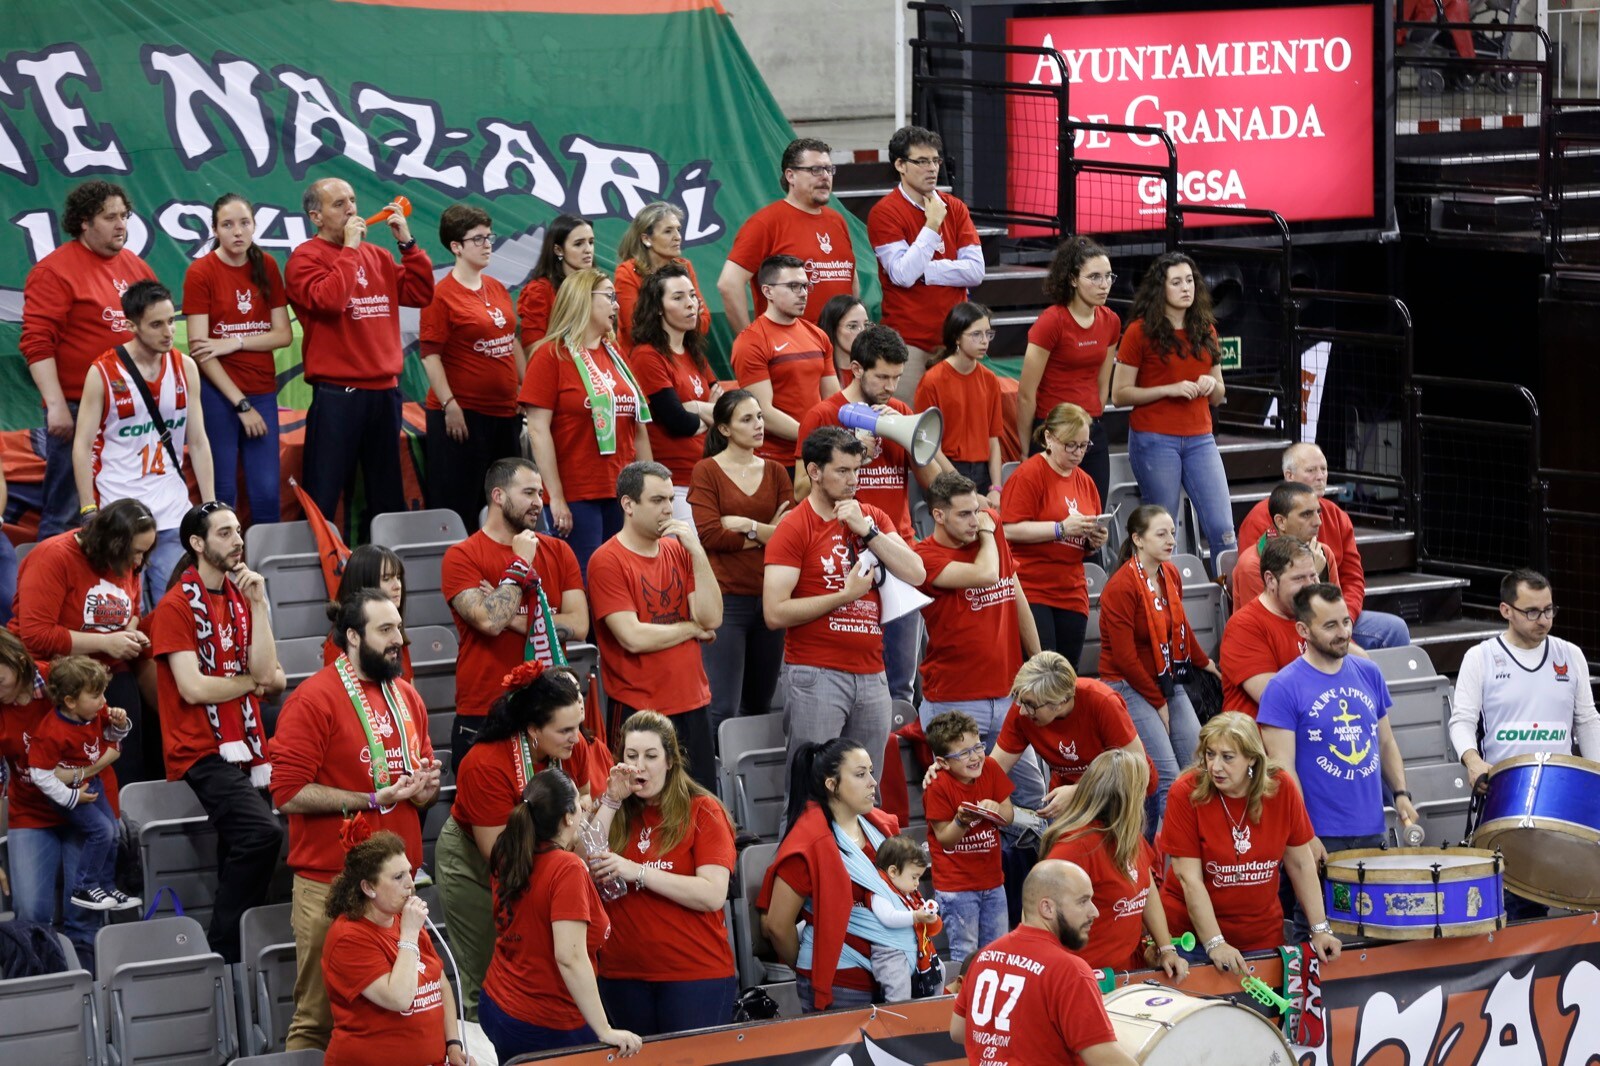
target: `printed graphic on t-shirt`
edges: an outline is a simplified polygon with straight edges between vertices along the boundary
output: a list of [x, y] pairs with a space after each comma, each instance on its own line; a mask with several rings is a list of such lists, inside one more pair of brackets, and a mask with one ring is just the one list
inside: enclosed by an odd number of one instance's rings
[[82, 630], [86, 632], [115, 632], [124, 629], [133, 616], [133, 605], [126, 591], [107, 580], [102, 579], [91, 587], [85, 597]]
[[[1376, 741], [1377, 708], [1369, 694], [1356, 689], [1340, 686], [1325, 691], [1312, 704], [1307, 713], [1307, 719], [1329, 722], [1327, 726], [1307, 726], [1306, 739], [1314, 745], [1324, 745], [1326, 750], [1318, 750], [1316, 765], [1333, 779], [1352, 780], [1369, 777], [1378, 770], [1379, 753]], [[1323, 718], [1323, 711], [1329, 712], [1327, 719]]]
[[681, 609], [687, 596], [682, 573], [674, 569], [669, 574], [667, 584], [659, 588], [651, 584], [649, 580], [641, 576], [640, 582], [648, 617], [644, 620], [651, 624], [672, 624], [688, 620]]

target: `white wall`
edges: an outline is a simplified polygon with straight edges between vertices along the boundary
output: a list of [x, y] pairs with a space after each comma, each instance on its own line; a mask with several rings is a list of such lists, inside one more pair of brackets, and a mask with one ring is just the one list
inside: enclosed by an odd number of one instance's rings
[[739, 35], [787, 117], [793, 122], [892, 116], [894, 108], [894, 0], [722, 0]]

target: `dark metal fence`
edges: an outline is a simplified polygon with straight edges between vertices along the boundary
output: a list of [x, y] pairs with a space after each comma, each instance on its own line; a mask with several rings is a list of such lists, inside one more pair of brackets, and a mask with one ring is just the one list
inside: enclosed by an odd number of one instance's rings
[[1543, 510], [1544, 558], [1533, 558], [1532, 565], [1543, 570], [1552, 582], [1555, 600], [1560, 609], [1556, 632], [1581, 646], [1591, 662], [1600, 662], [1600, 554], [1594, 550], [1600, 539], [1600, 473], [1569, 470], [1546, 469], [1540, 471], [1547, 504]]

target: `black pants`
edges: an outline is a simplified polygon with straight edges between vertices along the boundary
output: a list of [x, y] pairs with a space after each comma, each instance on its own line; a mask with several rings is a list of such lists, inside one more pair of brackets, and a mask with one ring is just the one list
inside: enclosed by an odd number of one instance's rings
[[283, 845], [283, 831], [264, 792], [251, 786], [248, 769], [230, 764], [217, 754], [199, 759], [183, 776], [198, 797], [217, 833], [218, 883], [210, 927], [207, 933], [208, 945], [230, 963], [240, 962], [240, 921], [245, 911], [266, 902], [271, 880]]
[[1029, 607], [1038, 632], [1041, 650], [1057, 652], [1065, 656], [1076, 671], [1083, 649], [1087, 624], [1087, 615], [1046, 605], [1030, 603]]
[[[1081, 468], [1090, 476], [1100, 495], [1103, 511], [1109, 509], [1105, 506], [1110, 488], [1110, 453], [1109, 434], [1103, 418], [1091, 422], [1089, 447], [1080, 463]], [[1024, 457], [1040, 450], [1030, 442], [1023, 442]], [[1043, 423], [1043, 419], [1034, 419], [1035, 432]]]
[[479, 530], [479, 513], [485, 503], [484, 482], [489, 466], [498, 459], [518, 456], [520, 452], [521, 417], [516, 415], [498, 417], [463, 409], [468, 435], [466, 440], [458, 442], [448, 437], [444, 410], [427, 410], [426, 415], [426, 502], [429, 509], [452, 509], [461, 516], [469, 533]]
[[[710, 724], [709, 706], [667, 716], [673, 725], [691, 777], [713, 794], [717, 794], [715, 758], [715, 743]], [[610, 739], [616, 752], [622, 752], [622, 725], [637, 709], [608, 698], [609, 712], [607, 725]]]
[[465, 716], [457, 713], [452, 722], [450, 751], [452, 776], [458, 775], [461, 764], [465, 756], [475, 742], [484, 725], [487, 716]]
[[121, 755], [114, 765], [120, 785], [143, 781], [157, 781], [165, 779], [162, 735], [158, 707], [144, 705], [134, 672], [130, 670], [112, 672], [105, 696], [108, 705], [123, 708], [129, 714], [132, 731], [121, 743]]
[[[347, 505], [345, 532], [361, 542], [368, 541], [372, 515], [402, 511], [405, 505], [398, 448], [401, 425], [401, 394], [399, 388], [375, 390], [316, 384], [306, 419], [305, 445], [301, 484], [327, 518], [334, 520], [341, 497]], [[358, 527], [349, 519], [358, 465], [362, 473], [365, 507]]]
[[974, 482], [980, 495], [986, 495], [992, 483], [988, 461], [977, 462], [952, 461], [952, 466], [956, 471]]

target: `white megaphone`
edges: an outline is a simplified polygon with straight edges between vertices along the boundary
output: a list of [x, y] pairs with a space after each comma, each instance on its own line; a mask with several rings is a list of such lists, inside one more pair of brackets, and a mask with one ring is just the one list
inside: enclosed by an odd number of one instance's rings
[[924, 466], [933, 461], [942, 441], [943, 419], [939, 408], [931, 408], [919, 414], [903, 415], [896, 413], [881, 413], [863, 403], [846, 403], [841, 408], [838, 416], [840, 424], [847, 428], [864, 430], [897, 443], [909, 452], [915, 465]]

